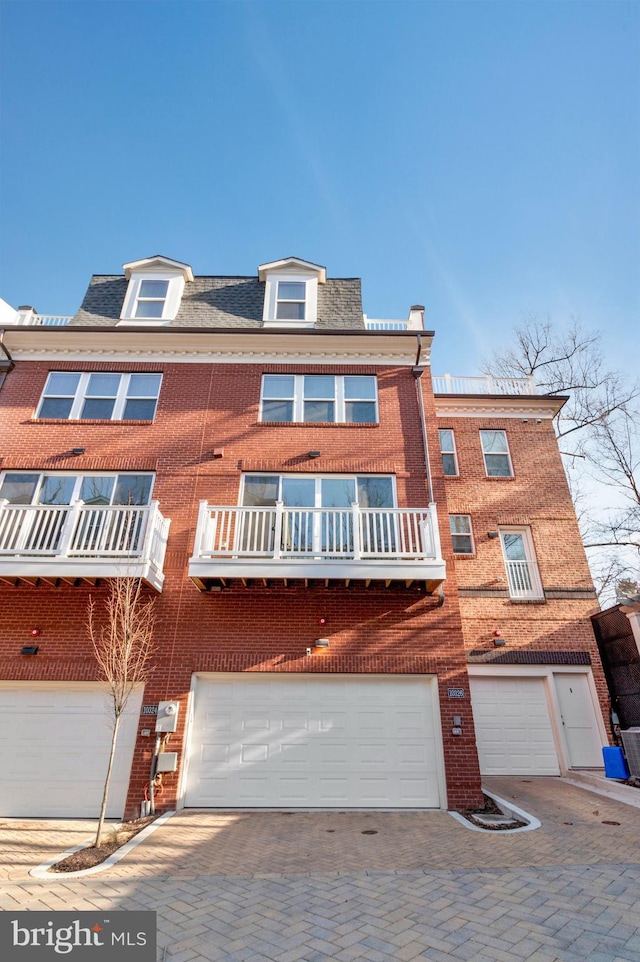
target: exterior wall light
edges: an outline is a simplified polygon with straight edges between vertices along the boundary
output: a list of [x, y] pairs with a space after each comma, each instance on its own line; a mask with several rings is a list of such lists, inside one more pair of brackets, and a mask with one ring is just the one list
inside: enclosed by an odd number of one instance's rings
[[325, 648], [325, 649], [329, 648], [329, 638], [319, 638], [314, 641], [314, 646], [317, 648]]
[[30, 645], [22, 647], [21, 651], [21, 655], [28, 656], [33, 656], [37, 654], [40, 646], [34, 645]]
[[308, 457], [311, 459], [315, 459], [320, 457], [322, 452], [315, 450], [308, 452]]

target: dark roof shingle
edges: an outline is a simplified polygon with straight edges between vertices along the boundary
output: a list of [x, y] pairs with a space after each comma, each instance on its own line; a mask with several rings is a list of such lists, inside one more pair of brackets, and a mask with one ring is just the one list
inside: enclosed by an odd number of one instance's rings
[[[254, 277], [236, 276], [196, 276], [192, 282], [187, 282], [177, 316], [169, 326], [174, 327], [225, 327], [262, 328], [262, 322], [265, 284]], [[318, 284], [318, 297], [317, 328], [364, 329], [360, 278], [328, 278], [325, 284]], [[71, 321], [71, 325], [96, 326], [112, 326], [119, 321], [128, 283], [122, 275], [94, 275], [79, 310]]]

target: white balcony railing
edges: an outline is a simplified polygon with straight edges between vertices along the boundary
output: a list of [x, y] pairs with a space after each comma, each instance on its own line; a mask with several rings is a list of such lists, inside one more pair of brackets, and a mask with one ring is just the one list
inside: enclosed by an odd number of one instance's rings
[[486, 375], [475, 377], [458, 377], [447, 373], [441, 376], [433, 376], [432, 380], [434, 393], [439, 394], [501, 395], [536, 395], [538, 391], [533, 377], [518, 378], [514, 377], [494, 377], [490, 375]]
[[189, 564], [190, 575], [200, 587], [208, 582], [230, 578], [304, 578], [426, 581], [435, 586], [445, 579], [445, 566], [441, 554], [435, 505], [420, 509], [365, 508], [355, 505], [347, 508], [291, 507], [279, 502], [273, 506], [213, 506], [203, 501], [200, 508], [193, 555]]
[[79, 502], [68, 505], [34, 505], [12, 504], [3, 499], [0, 503], [0, 575], [16, 577], [111, 577], [120, 574], [143, 577], [159, 589], [162, 583], [162, 570], [170, 521], [161, 516], [157, 500], [142, 506], [120, 505], [90, 505]]
[[195, 554], [199, 558], [265, 558], [304, 561], [308, 559], [335, 561], [341, 559], [434, 559], [441, 556], [434, 509], [367, 509], [355, 505], [350, 508], [335, 508], [287, 507], [281, 501], [272, 507], [220, 507], [201, 502]]
[[509, 594], [512, 599], [519, 600], [538, 600], [544, 598], [544, 592], [541, 581], [538, 567], [536, 561], [505, 561], [508, 580]]

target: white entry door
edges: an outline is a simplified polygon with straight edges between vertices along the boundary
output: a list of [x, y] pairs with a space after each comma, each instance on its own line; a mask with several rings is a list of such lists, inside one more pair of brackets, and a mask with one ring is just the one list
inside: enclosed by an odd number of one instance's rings
[[[105, 687], [92, 683], [38, 683], [0, 682], [0, 815], [5, 817], [44, 818], [98, 818], [109, 754], [112, 730]], [[107, 817], [122, 818], [128, 788], [142, 695], [141, 690], [132, 693], [127, 710], [121, 721], [112, 776]]]
[[601, 768], [603, 764], [602, 743], [596, 720], [586, 675], [578, 673], [555, 673], [554, 678], [564, 735], [568, 751], [570, 768]]
[[196, 677], [185, 803], [188, 807], [407, 808], [439, 808], [443, 803], [441, 745], [437, 691], [434, 677], [421, 675], [348, 675], [257, 673], [221, 673]]

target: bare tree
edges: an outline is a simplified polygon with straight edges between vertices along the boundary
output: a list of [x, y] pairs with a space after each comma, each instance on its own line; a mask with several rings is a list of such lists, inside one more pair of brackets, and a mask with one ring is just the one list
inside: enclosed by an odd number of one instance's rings
[[112, 734], [109, 757], [95, 842], [96, 848], [100, 845], [106, 812], [112, 771], [120, 723], [132, 692], [135, 687], [146, 682], [152, 672], [153, 636], [155, 619], [154, 608], [155, 599], [144, 600], [142, 594], [142, 583], [138, 578], [117, 577], [110, 580], [109, 592], [104, 604], [104, 621], [99, 625], [94, 599], [89, 601], [87, 629], [101, 675], [108, 685]]
[[569, 399], [554, 422], [570, 485], [575, 499], [584, 480], [594, 481], [607, 491], [608, 506], [581, 510], [579, 518], [586, 548], [598, 549], [592, 571], [602, 593], [610, 594], [618, 580], [626, 578], [637, 579], [640, 556], [640, 383], [632, 382], [621, 373], [605, 366], [602, 334], [583, 331], [574, 319], [565, 331], [557, 331], [550, 321], [529, 317], [515, 331], [515, 342], [483, 362], [484, 371], [495, 376], [533, 377], [540, 392], [547, 395], [568, 394]]

